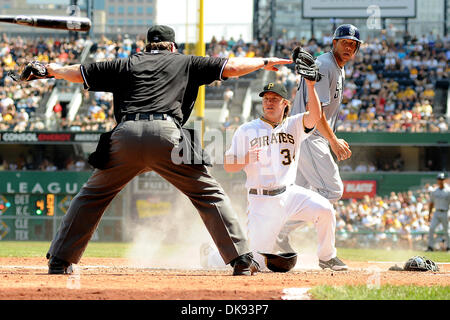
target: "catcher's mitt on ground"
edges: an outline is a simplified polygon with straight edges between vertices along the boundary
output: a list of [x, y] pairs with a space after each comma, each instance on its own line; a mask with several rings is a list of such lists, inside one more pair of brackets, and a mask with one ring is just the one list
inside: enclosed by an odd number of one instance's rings
[[322, 76], [319, 71], [319, 68], [315, 62], [314, 57], [308, 52], [300, 47], [296, 47], [293, 51], [292, 55], [292, 59], [295, 63], [295, 68], [298, 74], [307, 79], [311, 81], [315, 81], [317, 82], [321, 80]]
[[8, 76], [10, 76], [13, 80], [18, 82], [25, 81], [30, 81], [38, 79], [53, 78], [53, 76], [49, 76], [46, 68], [44, 64], [43, 64], [38, 61], [31, 61], [23, 67], [21, 69], [18, 74], [17, 72], [11, 71], [8, 72]]
[[415, 256], [411, 258], [405, 263], [403, 270], [408, 271], [435, 271], [433, 272], [439, 271], [439, 267], [432, 261], [424, 257], [419, 256]]

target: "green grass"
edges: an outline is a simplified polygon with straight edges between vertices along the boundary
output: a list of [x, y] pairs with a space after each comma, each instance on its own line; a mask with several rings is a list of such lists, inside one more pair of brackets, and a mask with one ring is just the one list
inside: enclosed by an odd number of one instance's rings
[[371, 249], [359, 249], [341, 248], [337, 248], [338, 257], [344, 260], [357, 261], [383, 261], [402, 262], [406, 262], [410, 258], [414, 256], [424, 256], [431, 260], [435, 262], [450, 262], [450, 252], [439, 251], [431, 252], [420, 251], [400, 250]]
[[[381, 261], [404, 262], [415, 255], [424, 256], [436, 262], [450, 262], [450, 252], [428, 252], [420, 251], [394, 250], [390, 251], [382, 249], [360, 249], [338, 248], [338, 255], [341, 259], [353, 261]], [[45, 255], [50, 246], [50, 242], [16, 241], [0, 241], [0, 257], [37, 257]], [[83, 256], [88, 257], [102, 257], [125, 258], [128, 250], [132, 247], [132, 243], [102, 242], [90, 242]], [[173, 245], [169, 245], [164, 247], [163, 251], [169, 254], [177, 251], [177, 247]]]
[[428, 287], [418, 286], [403, 286], [383, 285], [378, 288], [371, 288], [365, 285], [351, 286], [345, 285], [347, 286], [316, 286], [309, 291], [313, 299], [320, 300], [450, 300], [450, 286], [432, 286]]
[[[0, 257], [45, 257], [46, 254], [50, 246], [50, 242], [37, 242], [5, 241], [0, 241]], [[107, 257], [118, 258], [122, 258], [126, 257], [127, 250], [131, 247], [131, 243], [104, 243], [90, 242], [83, 256], [86, 257], [98, 257], [102, 258]]]

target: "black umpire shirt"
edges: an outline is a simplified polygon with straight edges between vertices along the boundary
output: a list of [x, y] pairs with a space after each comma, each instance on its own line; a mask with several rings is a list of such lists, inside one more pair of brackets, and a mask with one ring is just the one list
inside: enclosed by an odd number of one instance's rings
[[199, 86], [211, 83], [216, 80], [222, 80], [222, 71], [228, 59], [223, 58], [205, 57], [185, 55], [164, 50], [153, 50], [149, 52], [143, 52], [132, 55], [127, 58], [85, 64], [81, 66], [81, 72], [84, 82], [84, 87], [90, 91], [99, 91], [112, 92], [114, 99], [114, 111], [115, 119], [119, 123], [124, 114], [141, 113], [145, 112], [154, 113], [165, 113], [175, 118], [183, 125], [188, 119], [192, 111], [198, 92]]

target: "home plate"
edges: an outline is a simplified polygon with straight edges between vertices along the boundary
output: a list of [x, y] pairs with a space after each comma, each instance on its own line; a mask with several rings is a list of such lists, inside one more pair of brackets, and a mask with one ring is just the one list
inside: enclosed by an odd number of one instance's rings
[[282, 291], [283, 294], [281, 298], [283, 300], [311, 300], [311, 298], [308, 292], [311, 288], [284, 288]]

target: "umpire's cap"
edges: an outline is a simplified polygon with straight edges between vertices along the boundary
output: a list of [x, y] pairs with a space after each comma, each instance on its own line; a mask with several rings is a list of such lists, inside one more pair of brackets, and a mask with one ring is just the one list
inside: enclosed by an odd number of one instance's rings
[[166, 42], [173, 42], [176, 48], [178, 48], [178, 46], [175, 41], [175, 34], [174, 30], [170, 27], [165, 25], [154, 25], [148, 29], [147, 36], [147, 40], [149, 43]]
[[287, 272], [291, 270], [296, 265], [297, 259], [297, 253], [285, 253], [277, 254], [265, 253], [257, 252], [264, 256], [266, 265], [268, 269], [274, 272]]
[[446, 174], [443, 172], [440, 173], [439, 172], [436, 178], [438, 180], [445, 180], [446, 178]]
[[288, 94], [287, 90], [284, 85], [279, 83], [271, 82], [272, 83], [268, 83], [264, 88], [263, 91], [258, 94], [260, 95], [258, 96], [263, 97], [265, 93], [269, 92], [273, 92], [281, 96], [282, 98], [287, 99], [288, 99]]

